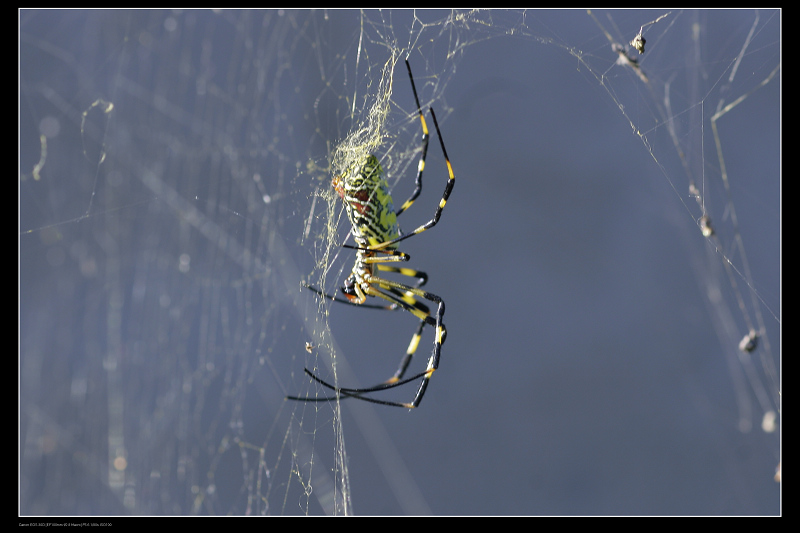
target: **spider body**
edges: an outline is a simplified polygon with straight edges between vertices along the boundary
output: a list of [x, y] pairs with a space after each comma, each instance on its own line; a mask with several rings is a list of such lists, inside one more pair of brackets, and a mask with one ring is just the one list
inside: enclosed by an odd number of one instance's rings
[[[332, 385], [322, 380], [309, 370], [304, 370], [311, 378], [340, 395], [379, 404], [409, 408], [416, 408], [422, 400], [433, 372], [438, 368], [442, 345], [446, 338], [446, 329], [443, 323], [445, 308], [442, 298], [421, 288], [429, 278], [424, 272], [385, 264], [408, 261], [411, 256], [398, 250], [398, 243], [431, 228], [437, 224], [454, 185], [455, 178], [433, 109], [429, 108], [448, 170], [448, 177], [443, 194], [432, 219], [409, 233], [402, 234], [396, 218], [412, 205], [421, 192], [429, 135], [424, 115], [421, 108], [409, 62], [406, 57], [406, 64], [422, 129], [422, 144], [415, 189], [409, 199], [396, 211], [378, 158], [373, 154], [361, 158], [350, 164], [342, 174], [333, 178], [332, 186], [343, 201], [356, 246], [342, 245], [357, 252], [353, 269], [341, 288], [346, 300], [338, 299], [309, 286], [315, 293], [332, 300], [367, 308], [408, 311], [420, 321], [396, 372], [391, 378], [379, 385], [367, 388], [345, 388]], [[425, 371], [404, 379], [405, 373], [418, 347], [425, 325], [435, 327], [433, 350]], [[412, 402], [395, 402], [376, 399], [364, 394], [397, 387], [422, 378], [420, 386]], [[417, 279], [413, 285], [379, 277], [378, 272], [386, 272]], [[334, 398], [307, 398], [288, 396], [289, 399], [301, 401], [327, 401]], [[365, 303], [370, 296], [384, 300], [389, 304], [373, 305]], [[435, 317], [421, 300], [428, 300], [436, 305]]]
[[[341, 290], [351, 303], [358, 305], [363, 304], [366, 300], [365, 290], [368, 290], [368, 279], [374, 274], [372, 264], [377, 253], [368, 248], [400, 237], [400, 230], [392, 199], [386, 182], [382, 175], [383, 170], [376, 156], [370, 155], [365, 158], [350, 165], [342, 175], [334, 177], [332, 184], [345, 206], [345, 210], [352, 227], [351, 232], [358, 246], [354, 268]], [[396, 249], [396, 245], [385, 247], [391, 250]]]

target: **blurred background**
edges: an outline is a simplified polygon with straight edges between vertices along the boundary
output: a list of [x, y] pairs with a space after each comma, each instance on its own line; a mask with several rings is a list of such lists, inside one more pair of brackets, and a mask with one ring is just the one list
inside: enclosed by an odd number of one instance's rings
[[[449, 11], [21, 10], [20, 24], [20, 315], [19, 512], [23, 515], [361, 514], [420, 515], [773, 515], [781, 513], [780, 484], [773, 479], [780, 461], [780, 166], [781, 12], [776, 10]], [[448, 337], [421, 408], [411, 411], [358, 401], [292, 402], [285, 395], [328, 397], [330, 392], [308, 379], [304, 367], [346, 388], [375, 385], [393, 374], [418, 323], [409, 313], [362, 309], [319, 299], [304, 283], [334, 294], [354, 264], [348, 222], [330, 186], [339, 148], [360, 130], [374, 141], [397, 206], [413, 191], [422, 133], [404, 61], [408, 55], [423, 107], [434, 106], [457, 181], [438, 226], [401, 244], [411, 267], [429, 273], [428, 290], [445, 298]], [[407, 231], [431, 219], [448, 176], [430, 119], [431, 137], [420, 199], [398, 219]], [[421, 372], [431, 351], [433, 331], [427, 327], [410, 372]], [[416, 383], [372, 396], [393, 401], [412, 401]], [[647, 42], [642, 55], [628, 44], [640, 31]]]

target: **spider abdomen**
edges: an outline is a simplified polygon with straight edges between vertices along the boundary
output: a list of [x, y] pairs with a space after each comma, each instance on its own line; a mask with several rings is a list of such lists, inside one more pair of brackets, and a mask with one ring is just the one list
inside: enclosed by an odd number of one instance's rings
[[[392, 240], [400, 236], [400, 230], [393, 204], [393, 200], [385, 180], [382, 176], [383, 170], [376, 156], [371, 155], [354, 163], [340, 176], [333, 177], [333, 186], [344, 202], [348, 218], [351, 222], [353, 235], [361, 245], [375, 245]], [[390, 250], [397, 247], [389, 245]]]

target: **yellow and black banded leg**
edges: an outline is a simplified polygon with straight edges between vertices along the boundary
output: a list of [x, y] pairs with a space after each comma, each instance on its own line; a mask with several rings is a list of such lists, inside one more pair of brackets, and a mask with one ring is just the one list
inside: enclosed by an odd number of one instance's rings
[[[362, 259], [364, 263], [402, 262], [410, 261], [410, 255], [395, 249], [383, 249], [384, 243], [380, 243], [374, 246], [381, 247], [374, 250], [372, 246], [367, 247], [344, 244], [341, 247], [358, 251], [367, 252], [367, 256]], [[373, 255], [371, 254], [384, 254], [385, 256], [381, 257]]]
[[376, 266], [380, 271], [397, 273], [404, 276], [417, 279], [417, 283], [413, 287], [418, 288], [426, 284], [428, 280], [428, 276], [427, 273], [413, 269], [401, 267], [397, 267], [388, 265], [379, 265]]
[[427, 153], [429, 141], [429, 133], [420, 104], [410, 65], [407, 57], [405, 61], [407, 67], [414, 97], [422, 127], [422, 151], [418, 167], [418, 172], [415, 183], [415, 188], [411, 196], [402, 205], [396, 212], [396, 215], [399, 215], [411, 206], [420, 194], [422, 189], [422, 179]]
[[[414, 335], [407, 351], [395, 376], [383, 383], [373, 387], [363, 388], [347, 388], [337, 387], [324, 381], [309, 370], [304, 369], [309, 376], [322, 385], [346, 397], [353, 397], [376, 404], [409, 408], [416, 408], [421, 402], [427, 389], [432, 374], [439, 367], [441, 348], [446, 338], [446, 329], [442, 321], [446, 305], [440, 297], [426, 291], [383, 279], [373, 277], [369, 280], [371, 284], [368, 295], [382, 298], [402, 306], [420, 318], [421, 323]], [[419, 338], [426, 322], [435, 326], [434, 348], [425, 371], [404, 379], [402, 378], [419, 344]], [[394, 388], [419, 379], [423, 379], [413, 401], [409, 403], [380, 400], [363, 395], [365, 394]], [[427, 307], [417, 301], [417, 306], [410, 306], [392, 294], [388, 294], [372, 287], [378, 286], [389, 290], [393, 288], [405, 293], [410, 293], [438, 304], [436, 318], [431, 317]], [[289, 399], [300, 399], [308, 401], [327, 401], [333, 398], [317, 398], [311, 399], [291, 397]]]
[[399, 382], [403, 377], [414, 356], [419, 345], [424, 327], [426, 323], [426, 320], [421, 320], [417, 329], [413, 335], [408, 347], [406, 354], [403, 357], [394, 375], [384, 383], [387, 384], [391, 384]]
[[[437, 328], [434, 352], [429, 360], [428, 367], [425, 371], [401, 380], [388, 382], [374, 387], [359, 389], [340, 388], [326, 382], [305, 368], [304, 372], [315, 381], [344, 397], [352, 397], [372, 403], [383, 405], [402, 407], [411, 409], [419, 406], [426, 391], [433, 372], [437, 369], [442, 345], [446, 337], [446, 329], [443, 324]], [[423, 379], [413, 401], [409, 403], [380, 400], [362, 395], [366, 393], [381, 391], [396, 387], [415, 381], [419, 378]], [[329, 401], [336, 397], [305, 398], [287, 395], [287, 399], [298, 400], [310, 402]], [[441, 311], [443, 312], [443, 305]]]
[[419, 406], [427, 388], [434, 371], [438, 369], [441, 350], [441, 347], [446, 338], [446, 329], [441, 320], [444, 313], [444, 303], [440, 298], [437, 314], [437, 323], [434, 342], [434, 350], [428, 363], [428, 367], [422, 375], [423, 379], [416, 395], [411, 404], [404, 404], [403, 407], [415, 408]]
[[[445, 304], [441, 297], [423, 290], [417, 287], [413, 287], [389, 280], [372, 276], [366, 279], [369, 284], [370, 289], [367, 294], [385, 299], [389, 301], [395, 301], [397, 297], [373, 288], [376, 287], [393, 292], [400, 291], [404, 293], [403, 302], [407, 310], [422, 320], [412, 339], [406, 354], [402, 360], [397, 372], [393, 378], [373, 389], [380, 390], [400, 385], [424, 377], [420, 387], [412, 403], [380, 402], [389, 405], [395, 405], [411, 408], [417, 407], [422, 400], [433, 372], [438, 368], [442, 344], [446, 337], [446, 329], [443, 323], [443, 317], [445, 310]], [[426, 371], [404, 380], [402, 378], [417, 349], [425, 323], [430, 323], [435, 326], [434, 347]], [[435, 320], [431, 318], [429, 308], [417, 300], [414, 296], [420, 297], [438, 304]], [[353, 392], [360, 393], [373, 391], [361, 389], [336, 389], [349, 393]]]
[[[377, 251], [389, 246], [393, 246], [397, 243], [427, 230], [435, 226], [439, 221], [441, 214], [452, 191], [454, 186], [455, 176], [448, 156], [444, 144], [433, 108], [429, 108], [431, 113], [440, 143], [441, 148], [447, 165], [448, 173], [448, 180], [445, 187], [443, 195], [431, 220], [417, 228], [413, 231], [388, 241], [375, 245], [369, 246], [370, 250]], [[409, 206], [408, 201], [404, 205], [406, 209]], [[421, 161], [422, 166], [424, 167], [424, 161]]]
[[[313, 380], [345, 397], [355, 397], [361, 400], [383, 405], [402, 407], [411, 409], [419, 406], [426, 391], [434, 371], [438, 368], [442, 344], [446, 337], [446, 329], [437, 318], [436, 336], [434, 342], [434, 350], [429, 360], [427, 369], [408, 378], [395, 381], [388, 381], [375, 387], [354, 389], [337, 387], [326, 382], [307, 369], [303, 369]], [[400, 386], [410, 382], [415, 381], [419, 378], [423, 379], [413, 401], [409, 403], [380, 400], [366, 396], [363, 394], [381, 391]], [[302, 398], [289, 396], [289, 399], [308, 401], [328, 401], [334, 399], [330, 397], [320, 398]], [[444, 313], [444, 304], [440, 302], [439, 311]]]

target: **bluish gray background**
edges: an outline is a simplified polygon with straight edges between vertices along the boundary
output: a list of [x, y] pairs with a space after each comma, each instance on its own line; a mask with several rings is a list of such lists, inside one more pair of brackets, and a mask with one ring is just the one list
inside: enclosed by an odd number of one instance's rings
[[[752, 11], [677, 12], [644, 30], [649, 46], [640, 63], [661, 96], [654, 98], [630, 69], [619, 65], [604, 34], [584, 10], [474, 14], [468, 23], [441, 23], [447, 12], [418, 12], [419, 20], [439, 21], [427, 31], [411, 25], [411, 12], [315, 11], [311, 12], [21, 11], [20, 207], [20, 513], [27, 515], [327, 513], [337, 450], [344, 450], [353, 513], [362, 514], [779, 514], [781, 486], [772, 479], [779, 460], [779, 434], [759, 430], [762, 412], [748, 383], [737, 381], [736, 344], [746, 330], [721, 261], [696, 227], [697, 205], [688, 193], [688, 179], [657, 108], [669, 83], [677, 134], [695, 173], [705, 168], [708, 201], [727, 256], [742, 273], [708, 120], [721, 96], [728, 103], [756, 87], [780, 62], [780, 12], [765, 10], [731, 87], [725, 83], [757, 14]], [[285, 403], [284, 395], [314, 393], [301, 369], [312, 364], [327, 378], [326, 351], [305, 353], [318, 308], [313, 294], [300, 288], [300, 279], [313, 280], [324, 217], [319, 198], [309, 238], [303, 236], [320, 176], [308, 163], [325, 166], [329, 148], [349, 131], [349, 98], [368, 64], [375, 76], [389, 56], [387, 40], [406, 48], [410, 35], [418, 36], [411, 57], [422, 99], [436, 107], [457, 180], [438, 228], [403, 243], [411, 266], [430, 273], [429, 290], [446, 298], [448, 335], [441, 361], [421, 408], [411, 412], [348, 400], [342, 404], [342, 447], [336, 445], [330, 405]], [[771, 352], [755, 352], [755, 365], [772, 401], [777, 387], [763, 376], [759, 357], [780, 354], [780, 73], [718, 123], [753, 283], [734, 275], [749, 305], [754, 291], [764, 314]], [[416, 324], [410, 316], [333, 305], [329, 330], [352, 372], [339, 375], [344, 386], [366, 386], [392, 374]], [[431, 142], [422, 197], [401, 220], [408, 229], [429, 219], [439, 199], [446, 175], [436, 138]], [[623, 42], [664, 11], [611, 11]], [[393, 98], [404, 112], [413, 111], [405, 68], [398, 63]], [[39, 133], [49, 135], [42, 179], [29, 176], [40, 154]], [[729, 311], [737, 339], [721, 339], [714, 324]], [[412, 169], [393, 183], [398, 199], [412, 191]], [[399, 121], [404, 143], [416, 142], [417, 123]], [[705, 293], [718, 282], [724, 303], [710, 306]], [[330, 274], [348, 270], [353, 257], [344, 251]], [[292, 469], [307, 475], [311, 455], [312, 487], [302, 487]], [[415, 385], [384, 396], [409, 402]], [[419, 350], [420, 369], [431, 348], [429, 330]], [[115, 446], [124, 446], [125, 465], [113, 462]], [[752, 402], [752, 414], [740, 409], [736, 394]], [[111, 114], [102, 114], [97, 99], [114, 102]], [[617, 104], [646, 136], [644, 144]], [[597, 19], [615, 34], [605, 11]]]

